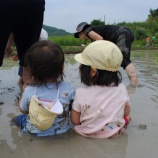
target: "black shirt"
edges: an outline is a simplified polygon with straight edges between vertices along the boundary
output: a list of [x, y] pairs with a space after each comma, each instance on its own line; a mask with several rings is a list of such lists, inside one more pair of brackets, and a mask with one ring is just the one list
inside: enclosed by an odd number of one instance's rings
[[101, 36], [102, 36], [104, 40], [106, 40], [110, 41], [114, 43], [116, 43], [117, 39], [117, 38], [119, 35], [119, 30], [120, 26], [110, 25], [105, 25], [103, 26], [92, 26], [86, 29], [84, 32], [86, 35], [87, 36], [90, 38], [88, 35], [89, 32], [92, 31], [96, 32], [97, 33]]

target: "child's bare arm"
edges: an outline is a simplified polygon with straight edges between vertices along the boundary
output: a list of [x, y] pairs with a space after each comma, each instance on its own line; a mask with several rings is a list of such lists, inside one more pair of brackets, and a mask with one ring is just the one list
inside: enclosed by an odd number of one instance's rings
[[18, 103], [18, 105], [20, 112], [24, 114], [28, 114], [28, 111], [25, 111], [20, 108], [20, 104], [22, 99], [22, 97], [21, 97]]
[[128, 105], [126, 105], [124, 109], [124, 116], [128, 116], [130, 113], [130, 106]]
[[72, 109], [71, 112], [70, 116], [71, 118], [71, 122], [75, 125], [80, 125], [80, 113]]

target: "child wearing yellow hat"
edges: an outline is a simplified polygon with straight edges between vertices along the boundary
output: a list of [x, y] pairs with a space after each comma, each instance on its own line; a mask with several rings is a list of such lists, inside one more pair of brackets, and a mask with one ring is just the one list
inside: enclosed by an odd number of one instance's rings
[[120, 135], [125, 131], [125, 127], [129, 122], [130, 118], [129, 113], [130, 115], [130, 99], [127, 91], [125, 86], [121, 83], [122, 77], [118, 70], [122, 62], [123, 57], [121, 51], [116, 45], [111, 42], [103, 40], [99, 40], [92, 43], [85, 48], [82, 53], [75, 55], [75, 60], [81, 64], [79, 69], [80, 73], [81, 81], [85, 86], [77, 89], [74, 101], [72, 106], [71, 117], [71, 122], [75, 125], [74, 130], [79, 134], [87, 137], [102, 138], [108, 138]]

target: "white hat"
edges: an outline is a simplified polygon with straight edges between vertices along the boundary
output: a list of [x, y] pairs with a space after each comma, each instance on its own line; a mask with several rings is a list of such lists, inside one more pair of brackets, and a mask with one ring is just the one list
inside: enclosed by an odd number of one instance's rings
[[118, 70], [122, 62], [123, 58], [122, 54], [119, 48], [113, 43], [109, 41], [102, 40], [98, 40], [94, 42], [93, 42], [86, 47], [83, 51], [82, 53], [78, 54], [75, 55], [75, 60], [84, 65], [87, 65], [97, 69], [110, 71], [114, 72]]
[[46, 40], [48, 40], [48, 35], [47, 31], [42, 28], [41, 31], [39, 41]]
[[34, 126], [40, 130], [45, 130], [51, 127], [54, 122], [55, 119], [57, 115], [62, 114], [63, 110], [63, 106], [57, 102], [57, 105], [56, 102], [51, 102], [52, 106], [49, 107], [51, 108], [46, 108], [42, 103], [42, 102], [38, 100], [35, 96], [32, 96], [31, 99], [29, 107], [29, 115], [31, 122]]

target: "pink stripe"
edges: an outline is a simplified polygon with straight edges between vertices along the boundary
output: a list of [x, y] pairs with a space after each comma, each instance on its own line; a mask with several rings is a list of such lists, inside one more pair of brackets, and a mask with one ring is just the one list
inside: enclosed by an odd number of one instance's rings
[[53, 102], [48, 100], [39, 99], [40, 101], [49, 102]]

